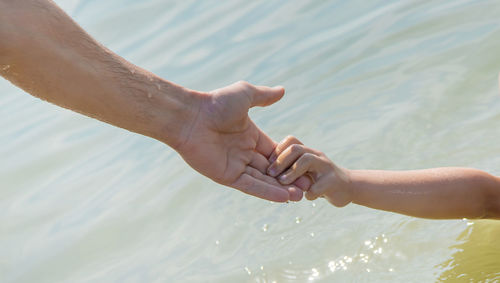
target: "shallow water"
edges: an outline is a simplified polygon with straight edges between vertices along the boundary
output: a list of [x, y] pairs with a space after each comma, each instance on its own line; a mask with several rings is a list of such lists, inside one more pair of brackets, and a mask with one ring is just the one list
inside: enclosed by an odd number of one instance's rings
[[[0, 278], [2, 282], [297, 282], [309, 281], [338, 282], [377, 282], [488, 281], [500, 280], [500, 224], [494, 221], [429, 221], [373, 210], [353, 205], [338, 210], [323, 201], [277, 204], [255, 199], [218, 185], [192, 171], [173, 151], [160, 143], [41, 102], [0, 79], [0, 258]], [[276, 1], [211, 1], [123, 0], [93, 1], [59, 0], [59, 4], [98, 40], [125, 58], [172, 81], [194, 89], [209, 90], [243, 79], [262, 85], [284, 85], [288, 92], [283, 100], [269, 108], [250, 111], [255, 122], [277, 140], [292, 133], [312, 147], [320, 149], [340, 165], [351, 168], [410, 169], [443, 166], [469, 166], [500, 175], [500, 99], [497, 80], [500, 62], [500, 5], [499, 1]]]

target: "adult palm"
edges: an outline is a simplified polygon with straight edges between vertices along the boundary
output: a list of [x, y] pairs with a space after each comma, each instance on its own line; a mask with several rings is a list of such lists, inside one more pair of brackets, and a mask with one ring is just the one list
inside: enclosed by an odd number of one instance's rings
[[284, 95], [284, 89], [280, 87], [271, 88], [262, 86], [255, 86], [245, 82], [239, 82], [201, 95], [201, 101], [198, 114], [191, 126], [185, 140], [177, 150], [188, 164], [202, 174], [221, 184], [235, 188], [245, 193], [261, 198], [278, 202], [297, 201], [302, 198], [302, 191], [294, 186], [283, 186], [272, 177], [265, 174], [269, 164], [268, 159], [277, 144], [257, 127], [248, 115], [249, 108], [256, 106], [267, 106], [279, 100]]

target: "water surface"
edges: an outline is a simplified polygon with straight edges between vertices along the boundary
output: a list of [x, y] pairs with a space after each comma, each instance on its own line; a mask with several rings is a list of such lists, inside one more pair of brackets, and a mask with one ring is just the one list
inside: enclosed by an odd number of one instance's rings
[[[0, 80], [0, 263], [1, 282], [207, 282], [411, 282], [500, 280], [500, 225], [493, 221], [434, 221], [418, 219], [351, 205], [339, 210], [323, 201], [278, 204], [255, 199], [214, 183], [191, 170], [174, 151], [153, 140], [121, 130], [40, 101]], [[265, 109], [252, 109], [251, 114], [256, 123], [277, 141], [289, 134], [297, 135], [305, 144], [320, 149], [341, 166], [356, 169], [412, 169], [443, 166], [469, 166], [500, 175], [500, 101], [497, 78], [500, 67], [500, 4], [496, 1], [220, 1], [117, 0], [97, 1], [59, 0], [59, 4], [94, 37], [125, 58], [172, 81], [193, 89], [210, 90], [242, 79], [262, 85], [284, 85], [288, 91], [282, 101]]]

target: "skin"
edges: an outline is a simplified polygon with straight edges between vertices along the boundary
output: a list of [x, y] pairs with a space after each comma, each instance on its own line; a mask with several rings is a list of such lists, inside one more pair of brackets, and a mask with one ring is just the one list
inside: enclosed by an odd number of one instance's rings
[[500, 178], [479, 170], [467, 168], [437, 168], [421, 170], [404, 171], [352, 170], [342, 168], [336, 165], [321, 152], [307, 147], [294, 137], [288, 137], [279, 144], [270, 158], [271, 164], [267, 172], [272, 176], [277, 176], [282, 184], [290, 184], [301, 176], [306, 175], [312, 180], [312, 185], [305, 195], [307, 199], [313, 200], [319, 197], [324, 197], [335, 206], [342, 207], [352, 202], [361, 205], [376, 209], [389, 211], [416, 217], [435, 219], [459, 219], [463, 218], [478, 219], [482, 218], [495, 219], [500, 219]]
[[[297, 201], [302, 198], [302, 191], [293, 185], [283, 185], [264, 173], [269, 164], [268, 159], [276, 144], [249, 119], [248, 109], [257, 106], [267, 106], [279, 100], [285, 94], [282, 87], [255, 86], [246, 82], [241, 82], [209, 92], [202, 92], [188, 89], [170, 82], [128, 62], [100, 44], [89, 35], [54, 3], [47, 0], [0, 0], [0, 73], [3, 77], [30, 94], [39, 98], [127, 130], [157, 139], [176, 150], [195, 170], [221, 184], [232, 187], [251, 195], [276, 202]], [[303, 187], [309, 186], [306, 178], [296, 184]]]

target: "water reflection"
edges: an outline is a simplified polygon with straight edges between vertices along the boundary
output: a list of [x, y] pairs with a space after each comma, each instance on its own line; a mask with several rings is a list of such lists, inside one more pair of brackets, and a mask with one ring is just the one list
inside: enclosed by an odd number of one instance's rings
[[475, 221], [473, 225], [468, 225], [469, 227], [460, 235], [458, 240], [462, 243], [450, 247], [455, 251], [451, 258], [438, 267], [445, 271], [440, 275], [439, 280], [441, 282], [452, 280], [453, 281], [459, 279], [460, 282], [498, 282], [500, 279], [500, 247], [499, 243], [500, 235], [500, 223], [497, 221]]
[[396, 270], [392, 267], [388, 267], [384, 262], [396, 260], [397, 255], [394, 251], [390, 254], [386, 255], [384, 253], [385, 249], [392, 250], [388, 245], [388, 239], [384, 233], [379, 236], [360, 242], [358, 252], [350, 255], [338, 255], [330, 260], [320, 264], [316, 263], [312, 266], [308, 264], [296, 263], [289, 261], [285, 264], [281, 263], [281, 272], [276, 273], [276, 266], [271, 269], [269, 273], [264, 273], [264, 268], [260, 265], [260, 271], [255, 267], [259, 273], [255, 274], [247, 265], [243, 268], [246, 273], [253, 276], [254, 281], [259, 282], [270, 282], [274, 281], [281, 282], [314, 282], [318, 281], [327, 282], [331, 282], [331, 280], [342, 280], [346, 278], [353, 279], [353, 274], [357, 274], [356, 278], [365, 278], [362, 274], [368, 274], [374, 272], [378, 274], [385, 273], [391, 273]]

